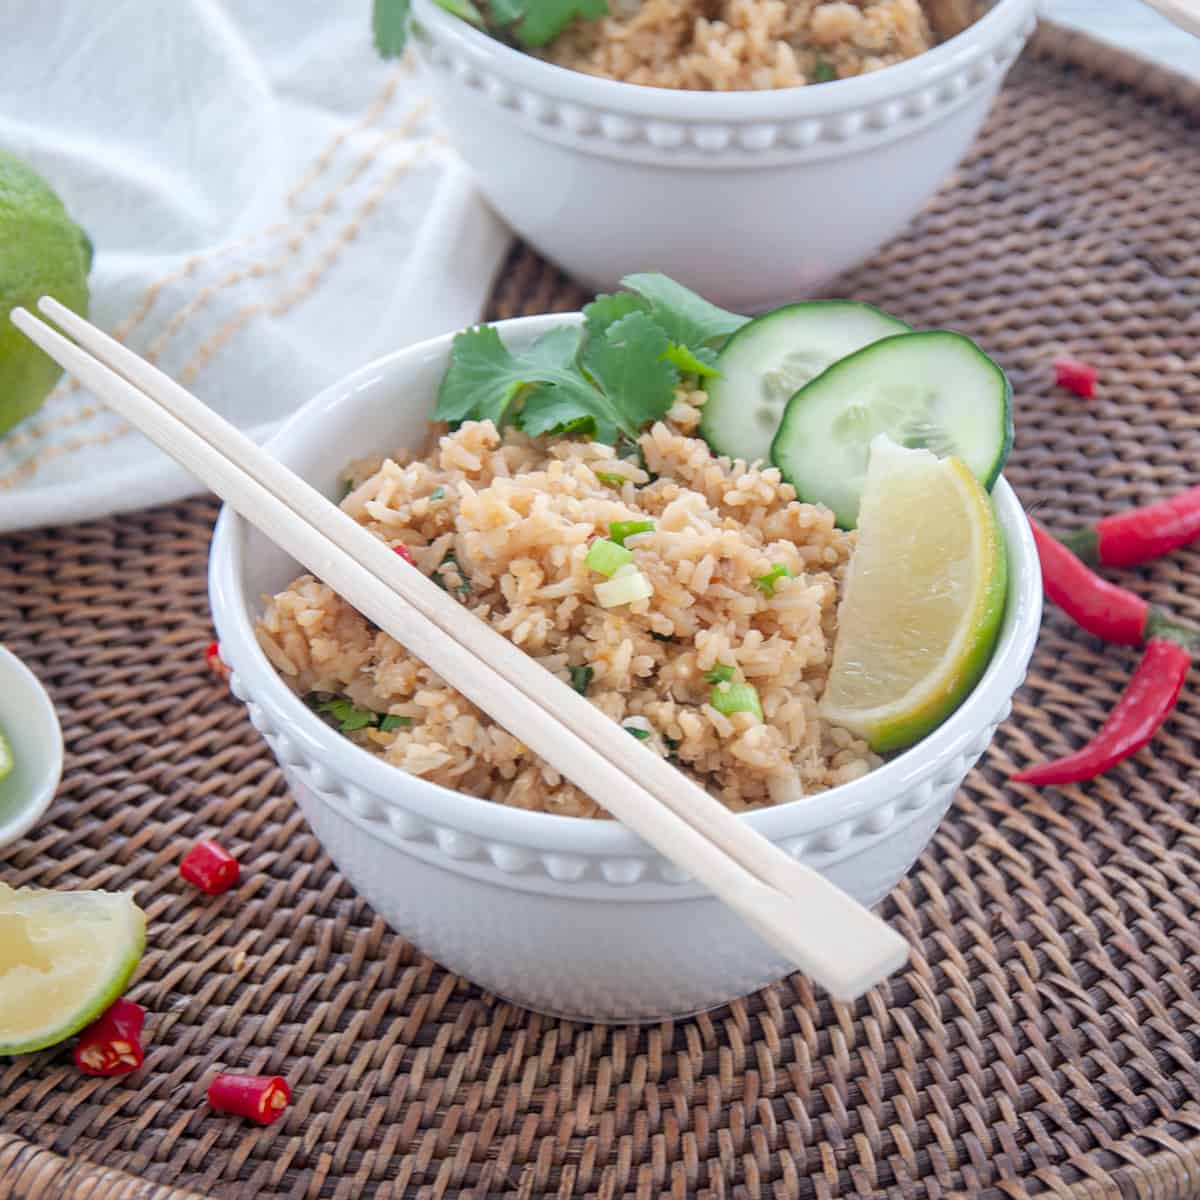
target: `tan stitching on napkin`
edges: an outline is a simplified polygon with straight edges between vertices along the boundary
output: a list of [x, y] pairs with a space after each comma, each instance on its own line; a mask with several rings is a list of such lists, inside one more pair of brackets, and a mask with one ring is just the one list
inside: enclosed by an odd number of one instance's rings
[[197, 354], [180, 370], [179, 381], [185, 386], [190, 385], [196, 377], [229, 342], [257, 316], [265, 312], [272, 316], [283, 315], [312, 292], [346, 247], [358, 236], [363, 222], [371, 216], [394, 185], [421, 158], [419, 146], [409, 158], [398, 164], [366, 198], [313, 268], [296, 286], [272, 304], [260, 303], [244, 306], [198, 349]]
[[[275, 238], [296, 227], [290, 222], [282, 222], [191, 256], [181, 266], [150, 284], [135, 310], [119, 322], [110, 335], [122, 343], [147, 318], [165, 288], [194, 274], [202, 266], [259, 242]], [[419, 102], [396, 128], [381, 136], [357, 161], [286, 244], [293, 255], [330, 214], [345, 191], [361, 178], [387, 144], [409, 135], [429, 109], [428, 101]], [[270, 264], [259, 262], [232, 272], [214, 284], [208, 285], [179, 309], [143, 355], [149, 361], [156, 363], [171, 338], [218, 293], [245, 280], [276, 273], [286, 265], [290, 253]], [[286, 198], [290, 208], [300, 193], [327, 172], [338, 150], [351, 133], [363, 131], [379, 121], [395, 96], [400, 81], [412, 68], [407, 62], [393, 73], [359, 121], [333, 138], [301, 182]], [[36, 473], [44, 463], [67, 452], [95, 444], [106, 444], [130, 429], [126, 425], [117, 430], [86, 437], [31, 455], [0, 479], [0, 489], [10, 489], [15, 483]], [[18, 449], [53, 432], [62, 432], [100, 414], [102, 407], [87, 403], [75, 411], [35, 423], [4, 439], [6, 450]], [[80, 390], [80, 382], [68, 376], [48, 399], [64, 398]]]
[[11, 489], [18, 483], [32, 476], [53, 460], [81, 449], [108, 444], [131, 432], [131, 427], [122, 422], [111, 429], [79, 437], [72, 440], [43, 448], [20, 463], [9, 473], [0, 477], [0, 491]]
[[336, 153], [349, 137], [369, 127], [379, 120], [390, 104], [403, 77], [411, 72], [411, 62], [407, 59], [390, 76], [384, 88], [357, 122], [338, 133], [314, 162], [306, 174], [287, 197], [288, 208], [294, 208], [299, 197], [328, 167]]

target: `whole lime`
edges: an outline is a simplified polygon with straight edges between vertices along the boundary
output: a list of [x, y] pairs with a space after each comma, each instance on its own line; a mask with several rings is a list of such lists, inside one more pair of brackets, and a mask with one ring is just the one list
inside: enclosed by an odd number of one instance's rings
[[0, 150], [0, 436], [38, 409], [59, 378], [62, 369], [23, 335], [9, 320], [10, 310], [19, 305], [32, 309], [40, 296], [47, 294], [86, 317], [89, 297], [87, 278], [92, 258], [92, 244], [84, 231], [72, 220], [56, 193], [37, 173], [11, 155]]

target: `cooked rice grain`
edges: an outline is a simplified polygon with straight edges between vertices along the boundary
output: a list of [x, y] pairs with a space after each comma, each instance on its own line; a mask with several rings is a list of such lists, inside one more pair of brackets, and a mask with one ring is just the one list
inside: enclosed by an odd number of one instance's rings
[[[816, 707], [830, 664], [839, 588], [853, 542], [822, 508], [798, 502], [775, 468], [758, 470], [715, 457], [692, 431], [704, 393], [680, 394], [667, 422], [657, 424], [640, 439], [646, 470], [597, 443], [529, 438], [510, 428], [499, 435], [490, 422], [468, 423], [441, 438], [425, 460], [402, 455], [350, 468], [355, 485], [342, 507], [390, 545], [407, 544], [419, 568], [565, 682], [571, 666], [592, 668], [587, 698], [612, 719], [651, 734], [643, 743], [672, 760], [735, 811], [775, 803], [854, 779], [880, 762], [861, 741], [822, 722]], [[336, 693], [371, 711], [407, 717], [412, 724], [386, 732], [374, 727], [349, 734], [356, 742], [413, 775], [480, 797], [529, 809], [579, 816], [605, 816], [600, 808], [321, 583], [306, 575], [268, 602], [257, 632], [264, 650], [297, 694]], [[597, 576], [584, 563], [589, 541], [615, 521], [651, 517], [656, 529], [627, 539], [637, 567], [654, 585], [652, 598], [607, 610], [595, 603]], [[732, 666], [759, 691], [765, 720], [714, 710], [704, 673], [720, 663]], [[752, 584], [777, 562], [794, 572], [768, 597]], [[602, 483], [596, 472], [624, 475], [620, 489]]]

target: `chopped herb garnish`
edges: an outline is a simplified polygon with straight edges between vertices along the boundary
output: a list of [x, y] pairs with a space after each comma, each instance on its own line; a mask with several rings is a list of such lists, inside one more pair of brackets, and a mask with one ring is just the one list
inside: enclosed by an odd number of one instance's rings
[[610, 540], [597, 538], [591, 545], [585, 558], [585, 566], [607, 577], [612, 577], [621, 567], [633, 561], [633, 552], [622, 545]]
[[673, 752], [676, 751], [681, 744], [680, 740], [668, 737], [664, 735], [663, 740], [669, 751]]
[[434, 501], [438, 501], [444, 498], [446, 494], [446, 490], [444, 486], [437, 486], [430, 494], [429, 500]]
[[777, 583], [780, 578], [793, 578], [793, 574], [784, 564], [774, 563], [769, 572], [752, 580], [752, 585], [766, 596], [772, 596], [775, 592]]
[[343, 478], [339, 482], [341, 486], [339, 501], [343, 500], [353, 491], [355, 486], [352, 480]]
[[611, 541], [623, 547], [627, 538], [641, 533], [650, 532], [656, 528], [653, 520], [629, 520], [612, 522], [609, 527], [609, 536]]
[[703, 679], [710, 684], [717, 684], [729, 682], [733, 679], [736, 669], [732, 666], [724, 664], [718, 664], [704, 674]]
[[582, 695], [586, 695], [589, 686], [594, 675], [594, 669], [590, 666], [585, 665], [581, 666], [568, 666], [572, 688]]
[[412, 718], [389, 714], [383, 714], [358, 706], [345, 697], [315, 692], [304, 696], [305, 703], [316, 712], [337, 722], [339, 731], [347, 734], [370, 728], [377, 728], [386, 732], [412, 724]]
[[620, 490], [625, 483], [630, 481], [627, 476], [616, 472], [596, 471], [595, 474], [598, 480], [606, 486]]
[[670, 643], [674, 641], [673, 636], [659, 633], [651, 629], [650, 634], [653, 640], [660, 642]]
[[763, 717], [760, 699], [756, 689], [752, 685], [744, 683], [725, 683], [713, 688], [710, 699], [711, 706], [726, 716], [741, 712], [749, 712], [761, 721]]
[[[470, 594], [472, 590], [470, 582], [458, 563], [453, 553], [448, 553], [431, 575], [432, 580], [445, 591], [452, 591], [461, 598]], [[444, 573], [448, 569], [457, 575], [459, 582], [451, 586]]]
[[629, 726], [624, 726], [626, 731], [640, 741], [646, 741], [652, 736], [650, 731], [639, 727]]
[[838, 76], [836, 69], [824, 59], [818, 57], [813, 69], [812, 80], [815, 83], [824, 83], [836, 80]]

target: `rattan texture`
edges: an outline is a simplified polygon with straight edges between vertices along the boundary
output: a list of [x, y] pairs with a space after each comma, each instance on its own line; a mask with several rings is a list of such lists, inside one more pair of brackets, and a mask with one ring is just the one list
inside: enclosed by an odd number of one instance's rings
[[[1200, 832], [1200, 697], [1196, 678], [1153, 746], [1096, 784], [1041, 792], [1006, 784], [1009, 770], [1078, 745], [1096, 729], [1125, 683], [1137, 653], [1105, 648], [1051, 611], [1027, 686], [926, 853], [884, 907], [916, 949], [909, 969], [853, 1007], [834, 1006], [799, 977], [704, 1017], [641, 1028], [585, 1027], [531, 1015], [477, 991], [389, 931], [344, 882], [307, 829], [262, 741], [202, 661], [210, 631], [203, 574], [215, 504], [204, 499], [143, 514], [0, 539], [0, 637], [50, 685], [64, 723], [68, 767], [51, 816], [0, 865], [10, 884], [134, 889], [150, 920], [150, 946], [130, 994], [149, 1009], [145, 1068], [124, 1080], [84, 1079], [64, 1048], [0, 1063], [0, 1198], [179, 1200], [183, 1197], [677, 1197], [1140, 1197], [1171, 1200], [1200, 1195]], [[1049, 28], [1013, 74], [985, 135], [957, 176], [906, 234], [835, 290], [877, 303], [915, 324], [957, 327], [981, 339], [1015, 382], [1018, 435], [1008, 478], [1049, 525], [1062, 528], [1194, 483], [1200, 466], [1200, 95], [1190, 85], [1093, 43]], [[208, 1111], [204, 1087], [218, 1068], [287, 1074], [296, 1100], [279, 1124], [265, 1131]], [[497, 286], [492, 316], [572, 309], [581, 294], [549, 265], [518, 249]], [[222, 899], [202, 899], [176, 878], [183, 848], [215, 831], [243, 860], [243, 884]], [[1146, 596], [1200, 625], [1200, 547], [1126, 577]], [[1100, 368], [1099, 396], [1086, 402], [1052, 386], [1051, 359], [1065, 350]]]

